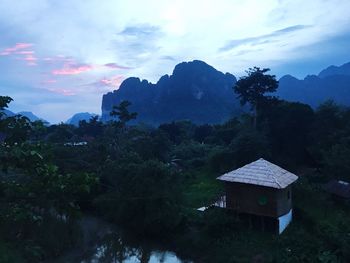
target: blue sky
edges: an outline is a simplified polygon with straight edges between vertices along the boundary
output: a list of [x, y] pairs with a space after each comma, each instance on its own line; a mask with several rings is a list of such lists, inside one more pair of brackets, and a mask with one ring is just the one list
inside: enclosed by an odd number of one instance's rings
[[287, 73], [302, 78], [309, 74], [315, 74], [329, 65], [340, 65], [350, 61], [349, 47], [350, 41], [350, 0], [215, 0], [171, 0], [127, 0], [76, 0], [72, 1], [38, 0], [0, 0], [0, 94], [14, 97], [9, 110], [18, 111], [31, 111], [37, 115], [53, 123], [64, 121], [77, 112], [91, 112], [100, 113], [102, 94], [117, 89], [125, 78], [135, 76], [155, 82], [162, 75], [171, 73], [175, 65], [183, 61], [201, 59], [221, 71], [241, 76], [247, 68], [254, 66], [268, 67], [279, 77]]

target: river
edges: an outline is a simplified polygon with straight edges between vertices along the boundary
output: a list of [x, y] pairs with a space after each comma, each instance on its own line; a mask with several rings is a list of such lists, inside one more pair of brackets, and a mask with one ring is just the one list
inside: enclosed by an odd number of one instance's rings
[[93, 216], [85, 216], [80, 220], [79, 224], [82, 230], [82, 236], [80, 244], [75, 248], [60, 258], [54, 261], [54, 263], [127, 263], [190, 263], [191, 261], [181, 259], [174, 252], [169, 251], [154, 243], [142, 241], [138, 241], [134, 238], [126, 238], [122, 231], [115, 226]]

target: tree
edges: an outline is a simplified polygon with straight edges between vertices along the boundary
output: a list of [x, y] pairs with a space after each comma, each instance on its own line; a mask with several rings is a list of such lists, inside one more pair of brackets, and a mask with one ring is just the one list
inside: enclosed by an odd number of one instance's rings
[[101, 176], [101, 182], [108, 186], [105, 193], [95, 200], [96, 207], [100, 210], [103, 215], [120, 223], [130, 227], [136, 232], [154, 235], [163, 235], [172, 231], [179, 225], [182, 218], [181, 209], [182, 195], [180, 189], [180, 178], [169, 166], [157, 160], [148, 160], [143, 163], [140, 159], [133, 157], [131, 153], [126, 156], [121, 158], [117, 161], [107, 161]]
[[[275, 161], [278, 161], [282, 164], [305, 164], [311, 162], [308, 149], [311, 144], [312, 138], [315, 133], [312, 129], [312, 125], [314, 121], [314, 113], [311, 107], [308, 105], [297, 102], [289, 102], [281, 100], [273, 106], [264, 111], [261, 117], [264, 118], [264, 122], [266, 125], [267, 134], [272, 146], [272, 151]], [[310, 133], [312, 130], [312, 136]]]
[[265, 74], [271, 70], [267, 68], [261, 69], [258, 67], [253, 67], [255, 68], [250, 68], [247, 72], [248, 75], [243, 77], [239, 79], [234, 87], [234, 92], [237, 94], [239, 99], [242, 106], [249, 102], [251, 107], [254, 112], [254, 126], [256, 129], [257, 120], [259, 111], [270, 102], [276, 98], [272, 96], [266, 96], [265, 93], [270, 93], [275, 92], [278, 87], [278, 82], [274, 75]]
[[7, 108], [9, 103], [13, 100], [11, 97], [5, 96], [0, 96], [0, 110], [4, 110], [4, 108]]
[[[0, 135], [2, 135], [4, 141], [11, 144], [24, 142], [28, 137], [32, 127], [30, 120], [26, 117], [19, 115], [12, 116], [7, 118], [6, 115], [3, 111], [13, 99], [7, 96], [0, 96]], [[5, 115], [5, 118], [2, 116]]]
[[121, 128], [124, 128], [127, 122], [133, 119], [136, 119], [137, 115], [137, 113], [136, 112], [130, 113], [128, 110], [128, 108], [131, 104], [131, 102], [124, 100], [117, 106], [113, 106], [113, 110], [110, 112], [110, 116], [119, 118], [119, 122], [118, 123]]

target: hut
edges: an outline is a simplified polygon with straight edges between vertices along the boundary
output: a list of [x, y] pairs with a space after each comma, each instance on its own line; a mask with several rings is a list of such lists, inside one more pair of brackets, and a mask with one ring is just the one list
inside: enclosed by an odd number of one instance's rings
[[298, 176], [276, 165], [261, 158], [240, 168], [224, 174], [216, 179], [225, 182], [225, 208], [234, 210], [239, 213], [253, 215], [263, 217], [267, 217], [276, 221], [278, 228], [278, 232], [282, 233], [287, 226], [291, 222], [292, 216], [292, 193], [291, 184], [297, 180]]

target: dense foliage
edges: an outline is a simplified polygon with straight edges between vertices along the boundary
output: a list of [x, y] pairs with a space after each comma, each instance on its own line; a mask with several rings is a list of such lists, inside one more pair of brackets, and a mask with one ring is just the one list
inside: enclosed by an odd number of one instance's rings
[[[122, 226], [137, 235], [162, 241], [177, 252], [198, 262], [350, 262], [350, 207], [348, 202], [332, 198], [321, 186], [330, 179], [350, 180], [350, 109], [341, 107], [329, 100], [314, 110], [306, 104], [288, 102], [275, 99], [259, 109], [259, 117], [254, 125], [254, 116], [245, 114], [220, 125], [198, 125], [185, 121], [163, 124], [156, 128], [143, 125], [126, 125], [136, 114], [127, 112], [129, 104], [125, 102], [115, 108], [114, 116], [125, 116], [116, 121], [101, 123], [96, 116], [89, 121], [81, 121], [78, 128], [64, 123], [47, 127], [39, 122], [32, 122], [21, 116], [0, 119], [0, 253], [0, 262], [35, 262], [60, 255], [79, 240], [79, 216], [83, 213], [95, 215]], [[295, 187], [294, 200], [295, 220], [282, 236], [251, 229], [247, 226], [242, 218], [220, 209], [210, 209], [202, 214], [195, 209], [210, 204], [222, 193], [222, 186], [214, 179], [220, 174], [255, 160], [261, 156], [298, 174], [301, 178]], [[6, 108], [11, 99], [7, 97], [0, 97], [1, 109]]]

